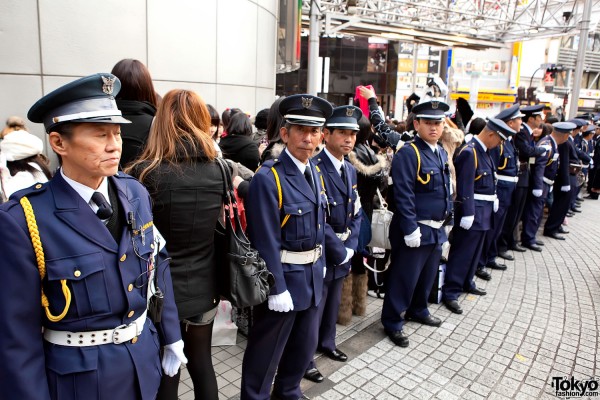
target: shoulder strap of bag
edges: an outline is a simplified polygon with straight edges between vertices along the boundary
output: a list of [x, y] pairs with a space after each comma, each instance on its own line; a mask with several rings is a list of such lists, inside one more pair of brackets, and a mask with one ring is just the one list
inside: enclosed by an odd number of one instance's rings
[[[226, 230], [229, 226], [233, 229], [233, 233], [241, 240], [248, 242], [242, 229], [237, 208], [237, 203], [233, 189], [232, 178], [228, 166], [225, 161], [220, 158], [216, 158], [215, 160], [220, 167], [223, 178], [224, 193], [223, 198], [224, 207], [227, 212], [226, 219]], [[231, 214], [233, 214], [233, 219], [232, 221]]]
[[[41, 281], [46, 275], [46, 270], [44, 252], [34, 212], [29, 200], [25, 196], [21, 198], [20, 203], [24, 211], [25, 217], [35, 254]], [[71, 300], [71, 293], [69, 288], [68, 288], [66, 279], [62, 279], [61, 284], [66, 303], [62, 312], [57, 316], [52, 315], [49, 308], [49, 302], [44, 292], [43, 284], [41, 288], [41, 304], [45, 311], [47, 318], [52, 322], [58, 322], [64, 318], [70, 306]]]

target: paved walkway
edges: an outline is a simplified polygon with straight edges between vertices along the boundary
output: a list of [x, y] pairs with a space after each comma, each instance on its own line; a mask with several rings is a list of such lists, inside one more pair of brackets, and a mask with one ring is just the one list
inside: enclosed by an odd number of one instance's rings
[[[354, 319], [349, 327], [338, 326], [338, 346], [352, 358], [346, 363], [340, 363], [318, 356], [317, 365], [327, 379], [318, 385], [304, 380], [301, 387], [312, 400], [361, 399], [543, 399], [557, 398], [552, 383], [564, 378], [585, 381], [600, 373], [600, 361], [597, 357], [600, 305], [600, 201], [587, 200], [583, 204], [583, 213], [570, 218], [566, 242], [541, 237], [545, 243], [543, 252], [514, 253], [516, 261], [508, 262], [508, 271], [494, 271], [490, 282], [478, 280], [477, 284], [489, 291], [487, 296], [461, 296], [460, 302], [465, 314], [453, 315], [442, 305], [432, 305], [429, 310], [444, 321], [439, 329], [408, 322], [405, 330], [411, 340], [408, 348], [395, 347], [385, 335], [379, 321], [381, 300], [370, 299], [367, 317]], [[246, 342], [240, 335], [236, 346], [214, 348], [213, 355], [221, 399], [239, 399], [241, 362]], [[194, 399], [191, 384], [184, 371], [180, 394], [182, 400]], [[600, 396], [600, 389], [591, 394]]]

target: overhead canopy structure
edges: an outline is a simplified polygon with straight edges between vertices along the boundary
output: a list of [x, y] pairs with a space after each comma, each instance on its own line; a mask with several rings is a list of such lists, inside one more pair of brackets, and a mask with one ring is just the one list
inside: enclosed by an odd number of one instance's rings
[[[495, 48], [502, 47], [507, 43], [537, 38], [559, 36], [577, 32], [583, 11], [583, 1], [571, 0], [302, 0], [303, 25], [307, 28], [311, 2], [315, 2], [324, 21], [322, 33], [326, 35], [346, 34], [353, 35], [377, 36], [393, 40], [409, 41], [444, 47], [465, 47], [475, 49]], [[593, 0], [591, 27], [594, 30], [600, 16], [600, 0]]]

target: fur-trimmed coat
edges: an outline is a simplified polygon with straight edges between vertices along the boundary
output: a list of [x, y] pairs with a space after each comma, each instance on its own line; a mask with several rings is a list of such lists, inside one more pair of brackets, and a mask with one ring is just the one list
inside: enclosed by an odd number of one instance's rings
[[357, 187], [361, 202], [361, 206], [369, 218], [372, 218], [374, 198], [376, 194], [376, 189], [386, 180], [388, 163], [387, 158], [383, 155], [377, 155], [367, 144], [357, 144], [352, 152], [348, 156], [348, 161], [356, 168], [358, 181]]

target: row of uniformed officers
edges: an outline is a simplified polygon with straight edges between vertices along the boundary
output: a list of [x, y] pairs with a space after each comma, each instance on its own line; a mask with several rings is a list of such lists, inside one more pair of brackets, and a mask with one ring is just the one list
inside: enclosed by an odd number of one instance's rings
[[[5, 284], [0, 294], [0, 363], [1, 399], [155, 399], [163, 374], [173, 376], [186, 360], [164, 240], [154, 227], [149, 193], [138, 181], [118, 171], [121, 148], [119, 124], [126, 123], [113, 100], [121, 84], [111, 74], [96, 74], [68, 84], [40, 99], [27, 114], [32, 121], [44, 123], [52, 149], [60, 156], [61, 168], [51, 181], [16, 193], [0, 210], [0, 268]], [[276, 279], [267, 301], [256, 307], [242, 366], [241, 399], [301, 399], [300, 380], [305, 376], [323, 380], [312, 360], [316, 349], [338, 362], [348, 358], [335, 344], [335, 328], [343, 282], [357, 248], [362, 220], [355, 168], [345, 158], [354, 148], [361, 110], [353, 105], [334, 108], [326, 101], [311, 95], [293, 95], [282, 100], [278, 109], [285, 122], [279, 133], [286, 146], [278, 158], [264, 162], [251, 181], [246, 203], [249, 237]], [[521, 243], [534, 246], [544, 200], [553, 187], [557, 187], [545, 233], [555, 238], [576, 183], [569, 174], [570, 136], [576, 125], [558, 122], [549, 136], [534, 144], [530, 133], [541, 109], [513, 107], [488, 120], [484, 130], [460, 150], [455, 159], [457, 190], [453, 193], [447, 154], [439, 144], [448, 105], [434, 99], [413, 107], [415, 138], [394, 155], [391, 172], [396, 210], [390, 228], [391, 262], [381, 319], [386, 333], [397, 346], [409, 346], [402, 327], [407, 320], [439, 327], [441, 320], [428, 312], [427, 301], [440, 261], [442, 244], [448, 240], [445, 226], [454, 223], [443, 296], [444, 304], [455, 313], [463, 312], [457, 300], [461, 293], [486, 294], [473, 283], [476, 271], [495, 266], [495, 244], [504, 231], [512, 233], [507, 221], [517, 197], [529, 198]], [[325, 146], [319, 154], [314, 153], [323, 138]], [[509, 238], [506, 250], [515, 247], [514, 238]]]

